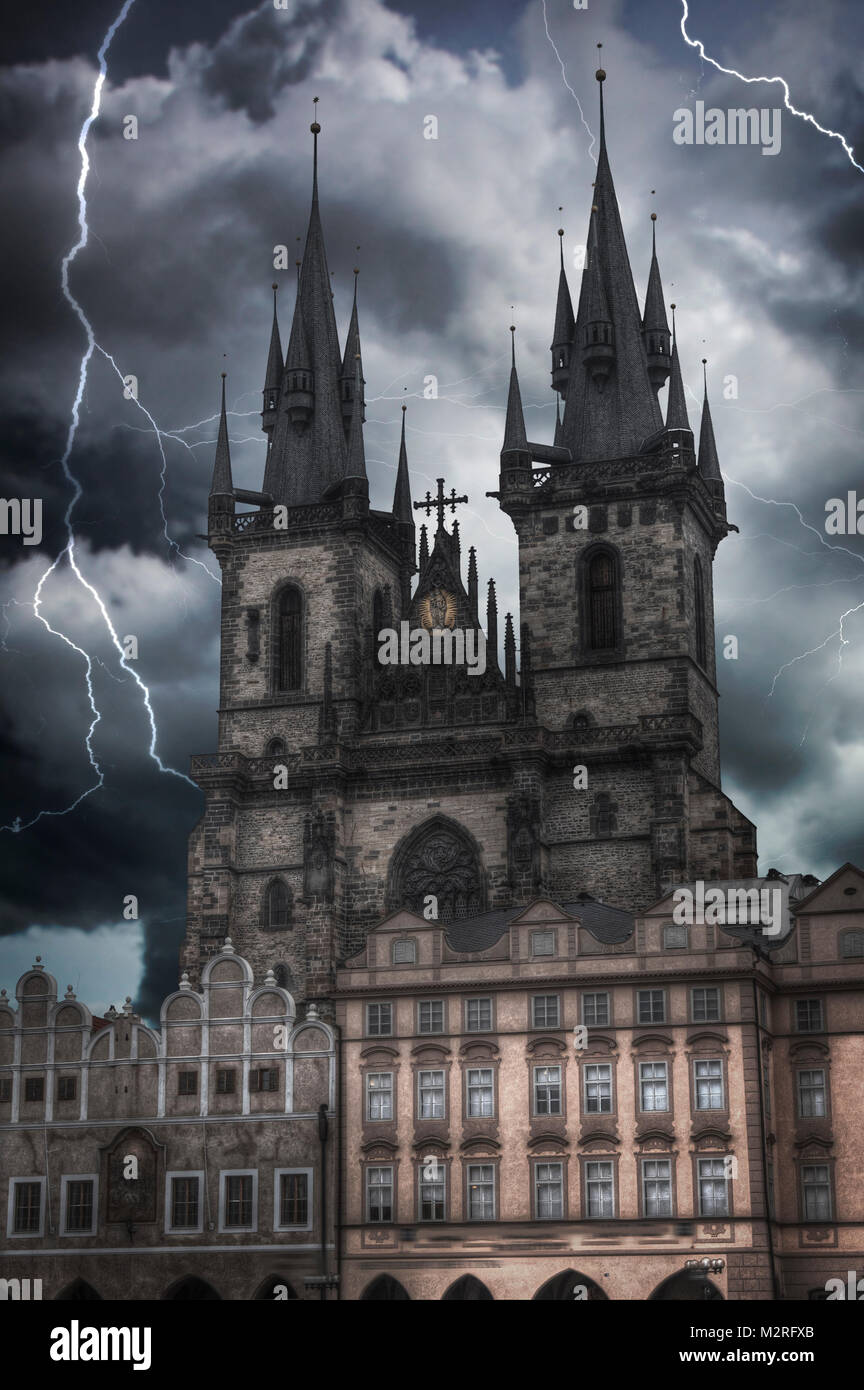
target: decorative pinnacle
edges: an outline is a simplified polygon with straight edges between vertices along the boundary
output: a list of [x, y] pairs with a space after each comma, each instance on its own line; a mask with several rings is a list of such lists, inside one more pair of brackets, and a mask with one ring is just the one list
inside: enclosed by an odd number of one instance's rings
[[[319, 132], [320, 134], [321, 127], [316, 118], [310, 126], [310, 130], [316, 137]], [[320, 99], [316, 96], [313, 99], [313, 114], [318, 115], [314, 111], [314, 105], [315, 107]]]

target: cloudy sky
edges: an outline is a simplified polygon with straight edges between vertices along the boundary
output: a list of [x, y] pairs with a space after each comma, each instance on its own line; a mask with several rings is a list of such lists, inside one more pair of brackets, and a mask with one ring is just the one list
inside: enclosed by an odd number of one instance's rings
[[[93, 100], [99, 47], [123, 0], [62, 6], [39, 0], [4, 20], [7, 66], [0, 70], [3, 350], [1, 358], [3, 497], [42, 497], [45, 530], [39, 547], [1, 536], [3, 777], [0, 843], [0, 978], [9, 990], [35, 954], [97, 1009], [130, 993], [147, 1013], [175, 982], [184, 911], [186, 838], [203, 800], [185, 777], [190, 754], [215, 749], [219, 594], [217, 565], [202, 542], [220, 372], [227, 369], [235, 483], [260, 487], [265, 449], [258, 416], [268, 340], [274, 245], [296, 246], [308, 216], [313, 96], [319, 96], [321, 200], [337, 313], [344, 332], [358, 263], [372, 505], [390, 505], [403, 398], [415, 497], [441, 475], [470, 496], [462, 539], [478, 547], [481, 583], [494, 574], [505, 608], [517, 608], [516, 555], [511, 525], [484, 493], [496, 485], [512, 317], [530, 437], [551, 440], [555, 405], [548, 379], [560, 224], [575, 301], [596, 151], [598, 42], [603, 44], [610, 156], [640, 297], [645, 292], [653, 209], [666, 296], [678, 304], [679, 346], [694, 426], [706, 356], [730, 518], [741, 530], [722, 544], [714, 571], [718, 635], [737, 635], [740, 659], [720, 662], [724, 787], [759, 827], [760, 866], [827, 874], [848, 858], [863, 860], [864, 540], [825, 534], [825, 501], [861, 488], [864, 177], [837, 139], [784, 110], [777, 156], [755, 147], [676, 145], [674, 113], [682, 107], [783, 107], [780, 83], [747, 85], [704, 61], [681, 33], [681, 0], [458, 0], [288, 0], [284, 8], [233, 0], [134, 0], [110, 45], [100, 115], [87, 136], [86, 240], [69, 267], [69, 288], [95, 334], [67, 467], [82, 489], [71, 514], [79, 579], [65, 559], [39, 584], [67, 541], [63, 518], [75, 492], [62, 467], [88, 338], [61, 286], [62, 259], [78, 241], [79, 134]], [[720, 64], [745, 76], [784, 75], [792, 103], [864, 156], [860, 66], [864, 15], [854, 0], [691, 1], [686, 33]], [[138, 640], [137, 681], [121, 667], [108, 625]], [[286, 339], [294, 270], [277, 272]], [[123, 899], [138, 896], [140, 921], [123, 921]], [[137, 377], [138, 401], [123, 398], [124, 376]], [[426, 376], [438, 377], [439, 399], [422, 398]], [[437, 140], [423, 138], [428, 116], [437, 117]]]

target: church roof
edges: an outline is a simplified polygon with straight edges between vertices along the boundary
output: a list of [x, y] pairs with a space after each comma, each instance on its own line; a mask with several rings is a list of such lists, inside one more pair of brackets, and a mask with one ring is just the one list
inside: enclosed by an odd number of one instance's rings
[[[526, 904], [521, 904], [510, 908], [493, 910], [470, 919], [461, 919], [446, 924], [446, 940], [451, 949], [459, 953], [478, 953], [493, 947], [508, 929], [512, 921], [527, 911]], [[634, 919], [632, 914], [589, 898], [561, 905], [562, 913], [577, 920], [601, 944], [610, 945], [625, 941], [634, 933]]]

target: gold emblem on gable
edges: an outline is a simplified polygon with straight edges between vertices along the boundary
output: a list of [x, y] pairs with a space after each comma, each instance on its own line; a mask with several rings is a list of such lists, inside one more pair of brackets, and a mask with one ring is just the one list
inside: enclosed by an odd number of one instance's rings
[[429, 630], [455, 627], [457, 612], [457, 603], [454, 595], [440, 588], [431, 589], [420, 601], [419, 612], [422, 626]]

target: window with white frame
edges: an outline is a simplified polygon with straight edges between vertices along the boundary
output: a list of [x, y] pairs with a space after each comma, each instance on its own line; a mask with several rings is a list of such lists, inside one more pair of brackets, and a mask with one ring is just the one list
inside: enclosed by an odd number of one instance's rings
[[561, 1080], [561, 1065], [543, 1065], [534, 1067], [534, 1106], [536, 1115], [560, 1115], [562, 1111]]
[[368, 1073], [366, 1079], [367, 1103], [367, 1120], [372, 1121], [388, 1121], [393, 1119], [393, 1072], [388, 1072]]
[[831, 1195], [829, 1165], [802, 1165], [802, 1180], [804, 1215], [806, 1221], [823, 1221], [831, 1219]]
[[642, 1167], [643, 1212], [646, 1217], [667, 1217], [672, 1215], [672, 1182], [671, 1159], [643, 1159]]
[[688, 944], [687, 926], [680, 924], [668, 924], [663, 927], [663, 949], [677, 949], [686, 948]]
[[65, 1235], [91, 1235], [96, 1233], [96, 1190], [97, 1178], [95, 1174], [65, 1176], [61, 1177], [61, 1209], [60, 1230]]
[[445, 1119], [445, 1073], [443, 1069], [431, 1069], [418, 1071], [418, 1114], [420, 1119]]
[[416, 941], [412, 939], [394, 940], [392, 950], [392, 958], [393, 964], [414, 964], [416, 961]]
[[826, 1094], [825, 1073], [824, 1069], [810, 1069], [798, 1071], [798, 1085], [799, 1117], [820, 1117], [826, 1115]]
[[602, 1063], [600, 1064], [586, 1064], [584, 1068], [585, 1113], [612, 1113], [612, 1064]]
[[707, 1217], [725, 1217], [729, 1215], [728, 1194], [728, 1170], [724, 1157], [701, 1159], [697, 1160], [698, 1174], [699, 1215]]
[[639, 1024], [665, 1022], [665, 991], [661, 989], [649, 989], [637, 991], [638, 1007], [638, 1020]]
[[441, 1034], [444, 1030], [444, 1004], [442, 1000], [426, 1000], [418, 1002], [418, 1032], [422, 1034]]
[[841, 938], [841, 955], [845, 958], [857, 958], [864, 957], [864, 930], [846, 931]]
[[309, 1230], [312, 1226], [312, 1199], [313, 1171], [310, 1167], [300, 1169], [276, 1169], [274, 1173], [274, 1193], [275, 1199], [274, 1230]]
[[469, 1220], [483, 1221], [495, 1219], [495, 1164], [473, 1164], [468, 1167], [467, 1183], [468, 1187], [468, 1214]]
[[590, 992], [582, 994], [582, 1023], [588, 1026], [608, 1026], [610, 1021], [609, 993], [603, 992]]
[[668, 1064], [664, 1061], [639, 1063], [640, 1087], [640, 1108], [642, 1112], [669, 1111], [668, 1073]]
[[693, 1022], [711, 1022], [720, 1020], [720, 993], [718, 987], [698, 987], [691, 990], [691, 1013]]
[[203, 1211], [202, 1207], [203, 1171], [171, 1171], [166, 1174], [165, 1219], [165, 1228], [167, 1232], [201, 1232], [203, 1228]]
[[494, 1095], [493, 1072], [492, 1068], [478, 1068], [467, 1070], [467, 1099], [468, 1103], [467, 1112], [470, 1118], [486, 1118], [494, 1115]]
[[370, 1167], [366, 1171], [367, 1209], [367, 1221], [376, 1224], [393, 1222], [393, 1166], [387, 1165]]
[[797, 1032], [817, 1032], [823, 1030], [823, 1008], [821, 999], [797, 999], [795, 1003], [795, 1024]]
[[558, 1028], [560, 1024], [560, 1000], [557, 994], [534, 996], [532, 1000], [532, 1020], [534, 1028]]
[[490, 1031], [492, 1027], [492, 1002], [490, 998], [475, 998], [466, 1000], [466, 1030], [471, 1032]]
[[366, 1005], [366, 1015], [367, 1021], [366, 1032], [368, 1036], [388, 1036], [392, 1034], [392, 1003], [371, 1003]]
[[220, 1194], [220, 1231], [257, 1231], [257, 1200], [258, 1178], [257, 1171], [243, 1170], [225, 1172], [221, 1173]]
[[554, 957], [556, 953], [556, 939], [557, 933], [553, 930], [531, 931], [531, 952], [533, 957]]
[[535, 1200], [535, 1210], [537, 1219], [559, 1219], [563, 1217], [563, 1164], [559, 1162], [544, 1162], [534, 1164]]
[[614, 1216], [614, 1177], [612, 1161], [602, 1160], [584, 1162], [585, 1178], [586, 1212], [589, 1218], [610, 1218]]
[[41, 1236], [44, 1232], [45, 1180], [42, 1176], [9, 1180], [9, 1205], [7, 1229], [12, 1236]]
[[419, 1171], [419, 1220], [426, 1222], [446, 1220], [446, 1184], [444, 1162], [437, 1156], [430, 1160], [424, 1159]]
[[703, 1059], [694, 1061], [695, 1093], [695, 1110], [724, 1109], [723, 1065], [721, 1059]]

